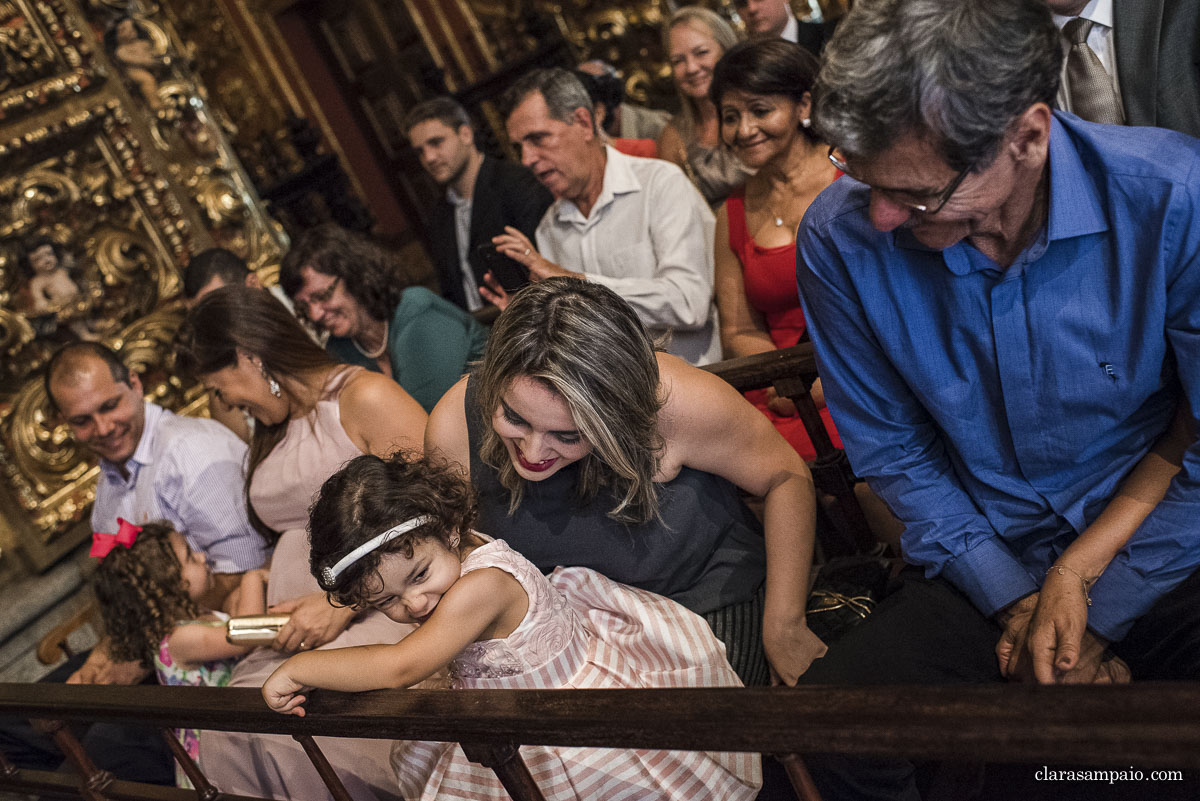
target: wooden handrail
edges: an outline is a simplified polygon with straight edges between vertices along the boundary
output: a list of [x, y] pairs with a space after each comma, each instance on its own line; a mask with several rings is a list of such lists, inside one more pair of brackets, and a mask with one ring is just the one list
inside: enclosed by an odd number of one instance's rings
[[719, 376], [741, 393], [770, 386], [776, 381], [800, 376], [811, 381], [816, 379], [818, 375], [813, 346], [809, 341], [794, 346], [739, 358], [730, 359], [707, 365], [702, 368]]
[[[78, 777], [70, 773], [17, 769], [11, 774], [0, 774], [0, 789], [46, 798], [81, 799]], [[114, 781], [103, 790], [106, 801], [198, 801], [196, 790], [118, 780]], [[267, 799], [222, 793], [218, 801], [272, 801]]]
[[0, 684], [0, 716], [102, 721], [281, 734], [449, 741], [501, 746], [516, 744], [787, 753], [835, 753], [928, 759], [1128, 766], [1200, 768], [1200, 682], [1048, 687], [1017, 685], [669, 689], [659, 690], [396, 690], [354, 694], [313, 691], [304, 718], [279, 715], [268, 710], [255, 689], [49, 685]]

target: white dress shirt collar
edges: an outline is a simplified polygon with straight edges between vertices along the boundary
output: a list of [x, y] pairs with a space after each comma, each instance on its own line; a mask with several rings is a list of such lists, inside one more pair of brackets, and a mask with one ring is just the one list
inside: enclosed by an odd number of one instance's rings
[[789, 13], [787, 22], [781, 34], [782, 39], [795, 43], [798, 41], [799, 24], [797, 19], [793, 14]]
[[[1108, 28], [1112, 28], [1114, 23], [1113, 0], [1091, 0], [1081, 11], [1077, 16]], [[1054, 22], [1060, 29], [1074, 17], [1054, 14]]]
[[630, 167], [628, 157], [606, 144], [606, 161], [601, 190], [589, 216], [585, 217], [573, 201], [564, 199], [558, 202], [557, 216], [559, 220], [586, 227], [590, 220], [596, 220], [603, 209], [612, 203], [615, 196], [641, 191], [643, 186]]

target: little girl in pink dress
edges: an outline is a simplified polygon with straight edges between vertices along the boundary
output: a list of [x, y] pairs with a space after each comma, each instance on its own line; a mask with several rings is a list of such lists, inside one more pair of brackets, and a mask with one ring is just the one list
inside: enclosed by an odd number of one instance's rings
[[[251, 648], [227, 642], [225, 622], [232, 615], [256, 615], [265, 612], [267, 570], [245, 571], [238, 586], [225, 600], [226, 611], [204, 609], [200, 601], [213, 589], [214, 577], [203, 553], [192, 550], [184, 538], [167, 523], [149, 523], [139, 527], [119, 518], [119, 530], [116, 534], [94, 533], [91, 555], [101, 559], [93, 580], [111, 655], [120, 661], [137, 661], [154, 669], [160, 684], [176, 686], [227, 686], [236, 660]], [[175, 732], [191, 759], [198, 759], [199, 731], [181, 728]], [[176, 784], [191, 789], [190, 782], [177, 764]]]
[[[398, 456], [389, 461], [363, 455], [327, 481], [311, 513], [312, 568], [319, 581], [339, 602], [378, 608], [394, 620], [419, 624], [416, 631], [394, 645], [300, 653], [281, 665], [262, 687], [265, 700], [276, 711], [302, 715], [305, 687], [321, 687], [349, 691], [411, 686], [447, 668], [452, 687], [493, 689], [740, 686], [706, 621], [671, 600], [617, 583], [587, 568], [559, 568], [548, 578], [506, 544], [471, 531], [476, 509], [470, 488], [448, 467]], [[752, 799], [761, 784], [759, 756], [751, 754], [523, 746], [521, 755], [546, 799]], [[492, 770], [468, 761], [457, 743], [397, 742], [392, 753], [401, 793], [407, 799], [509, 799]]]

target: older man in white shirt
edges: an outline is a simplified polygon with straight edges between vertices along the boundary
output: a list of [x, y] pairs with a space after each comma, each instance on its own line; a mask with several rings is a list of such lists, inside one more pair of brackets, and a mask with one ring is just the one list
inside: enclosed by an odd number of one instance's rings
[[[603, 144], [596, 130], [590, 98], [579, 80], [565, 69], [542, 69], [524, 76], [506, 95], [508, 137], [521, 149], [522, 161], [556, 197], [536, 230], [536, 246], [513, 227], [494, 239], [499, 251], [526, 266], [533, 281], [566, 274], [606, 285], [627, 300], [653, 335], [671, 334], [667, 350], [696, 365], [721, 359], [713, 291], [713, 215], [699, 193], [676, 166], [663, 160], [628, 157]], [[497, 284], [489, 282], [492, 289], [484, 295], [501, 307], [507, 302]]]

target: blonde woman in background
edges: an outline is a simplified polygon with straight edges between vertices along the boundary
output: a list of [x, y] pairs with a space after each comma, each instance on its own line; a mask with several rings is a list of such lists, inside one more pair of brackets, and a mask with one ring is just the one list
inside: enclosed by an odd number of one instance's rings
[[712, 207], [719, 206], [732, 190], [742, 185], [749, 172], [729, 149], [721, 146], [717, 110], [709, 95], [714, 67], [725, 52], [737, 43], [739, 37], [728, 22], [711, 10], [696, 6], [686, 6], [677, 10], [669, 19], [664, 34], [664, 49], [668, 55], [674, 81], [681, 98], [681, 112], [670, 120], [658, 138], [658, 155], [681, 166]]

